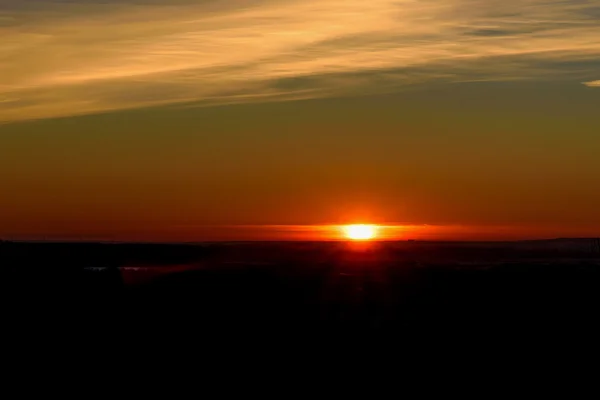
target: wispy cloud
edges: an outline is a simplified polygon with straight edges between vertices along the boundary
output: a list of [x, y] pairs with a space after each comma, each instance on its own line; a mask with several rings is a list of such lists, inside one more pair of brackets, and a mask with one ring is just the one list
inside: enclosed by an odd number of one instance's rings
[[598, 80], [594, 81], [584, 82], [584, 86], [585, 85], [589, 87], [600, 87], [600, 80]]
[[527, 0], [372, 0], [366, 3], [362, 0], [124, 0], [116, 1], [0, 0], [0, 106], [0, 122], [80, 114], [164, 104], [196, 102], [207, 105], [215, 104], [296, 99], [385, 90], [410, 84], [434, 81], [553, 79], [566, 75], [586, 80], [600, 58], [600, 5], [591, 1]]

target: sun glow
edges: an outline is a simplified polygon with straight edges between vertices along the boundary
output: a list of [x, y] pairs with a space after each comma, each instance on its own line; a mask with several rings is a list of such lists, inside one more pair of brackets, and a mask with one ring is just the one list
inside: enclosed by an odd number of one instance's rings
[[343, 234], [347, 239], [359, 241], [360, 240], [371, 240], [377, 237], [377, 226], [373, 225], [359, 224], [354, 225], [347, 225], [342, 227]]

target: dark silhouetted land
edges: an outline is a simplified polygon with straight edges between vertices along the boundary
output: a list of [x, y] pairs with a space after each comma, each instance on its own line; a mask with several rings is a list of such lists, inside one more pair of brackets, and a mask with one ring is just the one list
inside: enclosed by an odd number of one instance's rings
[[338, 242], [285, 242], [178, 244], [41, 243], [1, 242], [0, 253], [3, 293], [8, 295], [9, 316], [17, 320], [58, 315], [77, 315], [93, 325], [158, 333], [164, 330], [171, 332], [278, 331], [320, 331], [332, 329], [388, 330], [414, 333], [445, 332], [473, 335], [503, 332], [593, 331], [600, 299], [600, 248], [597, 239], [559, 239], [557, 240], [491, 243], [435, 242], [382, 242], [365, 244]]

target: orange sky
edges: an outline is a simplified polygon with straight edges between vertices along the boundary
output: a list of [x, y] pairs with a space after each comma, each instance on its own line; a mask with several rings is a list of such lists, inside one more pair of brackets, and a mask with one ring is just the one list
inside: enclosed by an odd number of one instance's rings
[[600, 14], [593, 2], [572, 2], [507, 0], [501, 4], [455, 0], [435, 2], [374, 0], [366, 8], [363, 1], [335, 0], [220, 2], [116, 0], [74, 2], [28, 2], [9, 0], [0, 6], [0, 58], [0, 120], [0, 238], [50, 238], [175, 241], [320, 238], [313, 227], [363, 222], [402, 227], [397, 238], [468, 239], [506, 239], [565, 236], [600, 236], [600, 74]]

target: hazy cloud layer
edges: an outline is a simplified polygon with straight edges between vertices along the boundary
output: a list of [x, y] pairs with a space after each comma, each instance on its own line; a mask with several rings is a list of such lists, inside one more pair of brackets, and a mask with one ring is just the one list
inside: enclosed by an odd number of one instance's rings
[[[551, 79], [572, 78], [579, 82], [594, 78], [600, 63], [600, 2], [584, 0], [352, 0], [103, 0], [0, 0], [0, 122], [71, 115], [165, 104], [196, 102], [205, 105], [240, 102], [271, 101], [392, 90], [403, 85], [436, 81]], [[590, 81], [587, 86], [598, 86], [598, 81]]]

